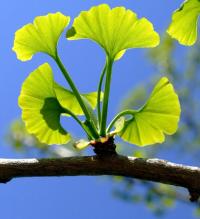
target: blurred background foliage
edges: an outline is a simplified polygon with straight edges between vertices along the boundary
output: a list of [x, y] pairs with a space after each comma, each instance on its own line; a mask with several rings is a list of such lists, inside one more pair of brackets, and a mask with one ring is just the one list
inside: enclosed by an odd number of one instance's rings
[[[179, 95], [182, 108], [182, 114], [178, 132], [174, 136], [167, 137], [167, 141], [163, 144], [144, 148], [132, 147], [118, 140], [118, 152], [127, 155], [132, 155], [138, 157], [152, 158], [153, 157], [169, 159], [175, 162], [184, 163], [188, 163], [195, 165], [199, 165], [200, 159], [200, 112], [200, 103], [199, 99], [200, 95], [200, 43], [196, 43], [195, 47], [189, 48], [183, 48], [166, 35], [162, 37], [162, 41], [159, 47], [153, 49], [147, 54], [147, 58], [153, 63], [155, 71], [150, 81], [140, 85], [128, 94], [124, 99], [120, 105], [120, 109], [139, 107], [143, 105], [155, 83], [160, 77], [164, 75], [170, 78], [176, 90]], [[120, 177], [113, 177], [113, 188], [112, 192], [115, 197], [129, 203], [144, 203], [155, 215], [162, 216], [170, 208], [175, 207], [177, 202], [183, 202], [189, 205], [194, 205], [194, 212], [196, 216], [200, 216], [200, 210], [199, 203], [190, 203], [188, 200], [188, 192], [180, 188], [156, 183]], [[67, 145], [50, 147], [40, 143], [32, 136], [27, 133], [21, 120], [16, 120], [11, 124], [10, 129], [6, 137], [13, 149], [21, 153], [32, 155], [36, 152], [40, 154], [44, 157], [62, 157], [80, 155], [73, 147], [73, 142]], [[183, 50], [181, 54], [177, 50]]]

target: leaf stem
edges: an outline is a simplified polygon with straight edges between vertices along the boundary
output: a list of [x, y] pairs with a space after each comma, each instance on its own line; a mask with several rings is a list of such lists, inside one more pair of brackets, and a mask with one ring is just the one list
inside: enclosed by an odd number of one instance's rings
[[90, 131], [88, 131], [83, 122], [80, 120], [78, 118], [74, 113], [67, 109], [64, 109], [65, 113], [66, 113], [73, 117], [77, 122], [84, 130], [88, 136], [88, 137], [92, 138], [92, 135]]
[[107, 120], [108, 108], [108, 104], [110, 92], [111, 79], [112, 75], [112, 68], [114, 60], [109, 57], [107, 57], [107, 64], [106, 79], [104, 93], [103, 106], [101, 120], [100, 135], [102, 136], [106, 136], [106, 126]]
[[102, 71], [98, 87], [98, 90], [97, 102], [98, 118], [99, 126], [100, 128], [101, 120], [101, 97], [102, 85], [103, 81], [106, 71], [107, 65], [107, 61], [104, 66], [103, 71]]
[[90, 124], [92, 128], [89, 128], [92, 130], [90, 130], [94, 138], [97, 139], [99, 138], [99, 135], [97, 130], [93, 122], [91, 117], [85, 104], [79, 92], [74, 83], [69, 74], [65, 68], [58, 55], [57, 55], [55, 59], [54, 59], [59, 67], [65, 78], [70, 86], [80, 105], [84, 113], [87, 120]]
[[108, 126], [107, 131], [106, 129], [106, 133], [109, 133], [112, 128], [116, 122], [119, 118], [125, 115], [132, 115], [132, 116], [137, 112], [139, 111], [136, 110], [125, 110], [121, 112], [115, 116], [113, 120], [112, 120]]

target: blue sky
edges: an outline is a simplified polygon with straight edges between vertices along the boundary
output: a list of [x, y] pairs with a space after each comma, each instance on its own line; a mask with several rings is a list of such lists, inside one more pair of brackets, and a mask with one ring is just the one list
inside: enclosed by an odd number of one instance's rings
[[[1, 26], [0, 41], [0, 62], [1, 70], [0, 77], [1, 84], [0, 89], [1, 97], [0, 119], [1, 123], [0, 134], [1, 147], [0, 152], [0, 157], [7, 158], [23, 157], [21, 155], [14, 153], [3, 139], [7, 129], [12, 121], [20, 116], [20, 110], [17, 104], [17, 100], [22, 82], [32, 70], [33, 70], [39, 65], [47, 61], [51, 63], [56, 75], [56, 79], [61, 83], [65, 84], [62, 77], [53, 62], [47, 57], [40, 54], [34, 57], [32, 61], [24, 63], [17, 60], [15, 54], [11, 51], [15, 31], [26, 23], [32, 22], [35, 16], [43, 15], [49, 12], [53, 12], [60, 11], [66, 15], [70, 15], [72, 19], [82, 10], [87, 10], [93, 5], [103, 3], [107, 3], [113, 6], [117, 6], [122, 5], [135, 11], [141, 17], [145, 16], [154, 23], [155, 28], [160, 34], [166, 29], [169, 23], [172, 11], [180, 5], [181, 1], [177, 0], [170, 1], [166, 0], [156, 0], [152, 1], [146, 0], [135, 1], [117, 0], [109, 1], [75, 0], [59, 0], [55, 1], [45, 0], [41, 1], [37, 0], [32, 0], [28, 1], [22, 0], [14, 1], [9, 0], [1, 2], [1, 7], [0, 22]], [[94, 218], [113, 218], [117, 219], [126, 218], [134, 218], [139, 216], [142, 218], [154, 218], [143, 205], [138, 205], [128, 204], [113, 198], [111, 192], [112, 188], [112, 184], [106, 177], [66, 177], [62, 178], [50, 178], [18, 179], [14, 180], [6, 185], [0, 185], [0, 217], [5, 219], [46, 218], [50, 219], [57, 218], [87, 219]], [[94, 43], [87, 41], [83, 41], [67, 42], [63, 35], [59, 44], [59, 51], [63, 60], [77, 85], [80, 90], [84, 92], [96, 90], [99, 74], [104, 62], [104, 54], [100, 48]], [[145, 59], [145, 49], [137, 49], [128, 51], [123, 59], [116, 63], [113, 76], [110, 106], [109, 117], [113, 116], [122, 99], [126, 94], [130, 90], [139, 83], [150, 80], [151, 76], [154, 72], [152, 64]], [[178, 204], [175, 210], [171, 210], [164, 218], [175, 218], [180, 217], [184, 219], [192, 218], [192, 211], [189, 205]], [[80, 135], [80, 131], [73, 123], [69, 122], [68, 126], [71, 131], [77, 135]]]

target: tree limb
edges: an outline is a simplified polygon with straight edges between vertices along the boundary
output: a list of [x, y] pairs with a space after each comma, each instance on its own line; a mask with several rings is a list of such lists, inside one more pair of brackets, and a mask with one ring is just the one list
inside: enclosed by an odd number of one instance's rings
[[114, 155], [112, 156], [100, 156], [76, 157], [49, 159], [0, 159], [0, 182], [5, 183], [14, 178], [21, 177], [31, 177], [54, 176], [73, 176], [88, 175], [92, 176], [101, 175], [114, 175], [137, 178], [138, 179], [151, 181], [183, 187], [189, 190], [191, 197], [191, 201], [197, 201], [200, 194], [200, 167], [187, 166], [158, 159], [147, 159]]

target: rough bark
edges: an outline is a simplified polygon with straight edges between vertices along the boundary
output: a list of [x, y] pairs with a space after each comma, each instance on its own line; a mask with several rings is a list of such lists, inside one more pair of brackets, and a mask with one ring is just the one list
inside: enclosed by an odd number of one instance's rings
[[83, 176], [91, 175], [89, 176], [106, 175], [114, 175], [137, 178], [138, 179], [152, 181], [183, 187], [188, 189], [191, 196], [190, 200], [195, 202], [199, 198], [200, 192], [200, 167], [187, 166], [158, 159], [147, 159], [114, 155], [110, 155], [108, 156], [101, 156], [75, 157], [51, 159], [0, 159], [0, 182], [5, 183], [14, 178], [21, 177], [33, 177], [56, 176]]

